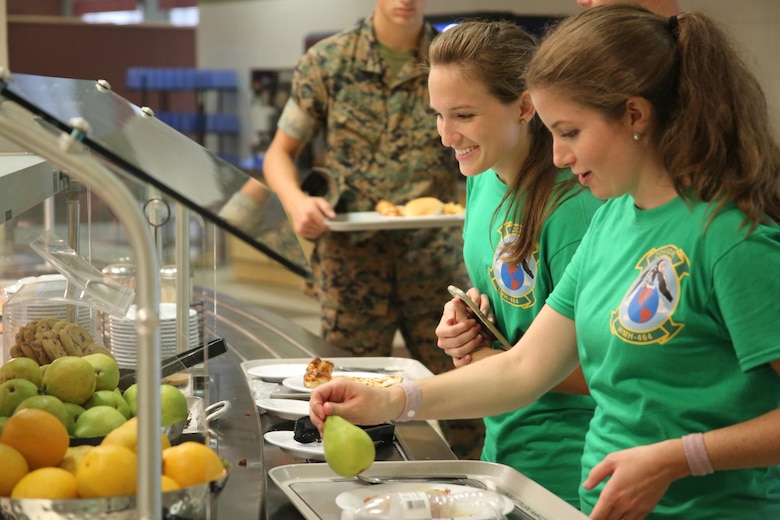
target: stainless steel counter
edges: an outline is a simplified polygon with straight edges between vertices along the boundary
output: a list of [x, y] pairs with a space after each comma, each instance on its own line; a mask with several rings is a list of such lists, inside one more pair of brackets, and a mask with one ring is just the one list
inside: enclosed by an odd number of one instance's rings
[[[228, 345], [228, 353], [210, 360], [204, 370], [210, 380], [204, 391], [209, 402], [225, 399], [231, 400], [232, 407], [223, 417], [211, 424], [212, 433], [210, 440], [221, 456], [231, 462], [232, 470], [226, 486], [215, 502], [212, 518], [238, 519], [299, 520], [303, 517], [280, 489], [266, 477], [267, 470], [277, 466], [307, 462], [264, 443], [262, 434], [272, 429], [292, 429], [293, 423], [266, 414], [260, 416], [239, 364], [245, 360], [305, 357], [340, 357], [348, 355], [286, 319], [270, 311], [222, 296], [215, 298], [211, 291], [198, 287], [197, 292], [204, 303], [204, 318], [208, 334], [225, 338]], [[427, 422], [412, 422], [395, 426], [395, 444], [378, 450], [378, 459], [390, 461], [415, 460], [456, 460], [455, 456], [441, 437]]]

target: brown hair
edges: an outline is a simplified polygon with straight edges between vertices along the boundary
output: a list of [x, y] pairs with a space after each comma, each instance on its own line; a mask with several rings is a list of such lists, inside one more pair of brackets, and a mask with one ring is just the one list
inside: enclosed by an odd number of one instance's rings
[[[527, 90], [525, 76], [526, 68], [537, 47], [535, 39], [521, 28], [509, 22], [492, 22], [470, 21], [450, 28], [434, 38], [429, 51], [429, 66], [455, 65], [460, 69], [465, 77], [484, 84], [492, 95], [505, 104], [515, 102]], [[529, 123], [530, 151], [521, 168], [521, 172], [509, 187], [494, 215], [494, 219], [498, 217], [499, 208], [509, 199], [505, 216], [522, 223], [520, 234], [516, 240], [507, 244], [505, 261], [519, 265], [531, 254], [536, 246], [544, 221], [574, 185], [574, 178], [565, 182], [557, 182], [558, 170], [552, 162], [552, 140], [549, 132], [538, 117], [534, 116]], [[524, 195], [525, 201], [521, 214], [519, 204]]]
[[527, 77], [531, 88], [549, 88], [587, 108], [596, 110], [610, 118], [619, 118], [624, 114], [627, 98], [634, 96], [643, 97], [651, 103], [655, 115], [649, 137], [656, 146], [678, 194], [684, 198], [691, 192], [697, 199], [714, 204], [714, 214], [728, 202], [733, 202], [745, 215], [752, 231], [760, 222], [780, 222], [780, 150], [772, 135], [765, 97], [757, 80], [749, 71], [723, 31], [709, 18], [701, 13], [689, 12], [667, 19], [638, 6], [614, 4], [590, 9], [561, 23], [543, 42], [528, 69]]

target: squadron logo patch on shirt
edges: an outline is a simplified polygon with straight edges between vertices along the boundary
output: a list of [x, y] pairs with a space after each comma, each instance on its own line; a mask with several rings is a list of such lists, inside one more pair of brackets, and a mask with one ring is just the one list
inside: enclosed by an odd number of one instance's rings
[[512, 223], [505, 223], [500, 230], [501, 238], [494, 252], [493, 265], [489, 273], [494, 287], [504, 301], [510, 304], [524, 309], [532, 306], [536, 303], [535, 290], [538, 265], [538, 257], [539, 249], [537, 244], [532, 253], [519, 265], [509, 264], [504, 261], [501, 253], [505, 245], [516, 240], [519, 232], [520, 227]]
[[641, 272], [631, 285], [617, 310], [612, 311], [610, 322], [612, 333], [629, 343], [644, 345], [655, 343], [664, 344], [675, 336], [685, 326], [674, 322], [672, 318], [679, 301], [681, 279], [689, 274], [689, 260], [683, 251], [671, 244], [657, 249], [649, 250], [635, 266]]

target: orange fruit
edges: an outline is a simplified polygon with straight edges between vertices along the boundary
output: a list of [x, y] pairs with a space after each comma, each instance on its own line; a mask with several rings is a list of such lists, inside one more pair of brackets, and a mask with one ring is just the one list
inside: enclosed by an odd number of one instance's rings
[[31, 498], [56, 500], [59, 499], [71, 499], [78, 498], [76, 479], [73, 474], [61, 468], [55, 467], [44, 467], [32, 471], [26, 474], [16, 485], [13, 489], [11, 497], [16, 499], [23, 498]]
[[180, 489], [179, 484], [172, 478], [162, 474], [161, 478], [161, 482], [162, 492], [174, 491]]
[[81, 460], [94, 446], [86, 444], [84, 445], [72, 446], [68, 448], [62, 460], [58, 466], [59, 467], [66, 470], [75, 475], [76, 471]]
[[6, 497], [10, 496], [12, 490], [19, 480], [29, 472], [29, 467], [23, 455], [17, 450], [11, 446], [0, 443], [0, 468], [3, 468], [0, 472], [0, 496]]
[[56, 416], [44, 410], [35, 408], [25, 408], [8, 418], [0, 434], [0, 442], [13, 447], [23, 455], [31, 471], [42, 467], [57, 466], [61, 461], [69, 445], [69, 436], [66, 428]]
[[[138, 421], [137, 417], [133, 417], [117, 428], [108, 433], [101, 442], [102, 445], [113, 444], [122, 445], [137, 453], [137, 449]], [[161, 432], [161, 449], [165, 449], [171, 446], [168, 436], [163, 432]]]
[[109, 444], [96, 446], [84, 455], [77, 468], [75, 477], [77, 482], [79, 495], [83, 498], [107, 497], [132, 495], [136, 493], [137, 485], [137, 455], [127, 447]]
[[185, 488], [191, 486], [212, 481], [223, 476], [226, 472], [224, 465], [216, 453], [206, 445], [191, 440], [163, 450], [162, 456], [163, 470], [163, 475], [170, 477], [178, 483], [181, 488]]

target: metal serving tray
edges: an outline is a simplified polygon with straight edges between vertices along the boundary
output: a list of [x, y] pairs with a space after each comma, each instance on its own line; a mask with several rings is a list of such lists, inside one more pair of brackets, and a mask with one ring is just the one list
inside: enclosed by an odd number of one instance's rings
[[[514, 510], [506, 518], [512, 520], [587, 520], [587, 516], [545, 488], [508, 466], [488, 462], [465, 460], [376, 462], [364, 473], [368, 476], [391, 478], [415, 478], [433, 482], [446, 482], [455, 475], [465, 476], [452, 483], [494, 490], [510, 498], [515, 505]], [[365, 489], [367, 485], [350, 478], [344, 478], [337, 475], [326, 464], [293, 464], [273, 468], [268, 471], [268, 476], [283, 492], [306, 520], [339, 520], [342, 510], [335, 502], [335, 497], [343, 492], [358, 489]], [[373, 485], [378, 495], [382, 493], [383, 484]]]
[[[251, 374], [251, 369], [259, 367], [288, 366], [300, 365], [301, 377], [305, 371], [305, 366], [314, 358], [309, 358], [259, 359], [243, 361], [240, 365], [255, 400], [272, 398], [309, 399], [309, 394], [290, 389], [279, 383], [265, 381]], [[322, 356], [323, 359], [333, 362], [336, 367], [348, 367], [352, 370], [370, 372], [374, 370], [388, 371], [392, 373], [399, 374], [405, 379], [416, 380], [433, 376], [432, 372], [420, 362], [414, 359], [397, 357], [336, 357]]]
[[[433, 376], [433, 373], [417, 360], [409, 358], [393, 357], [336, 357], [322, 356], [322, 359], [333, 362], [337, 366], [346, 366], [354, 368], [356, 371], [378, 369], [390, 369], [395, 373], [401, 374], [404, 378], [415, 380]], [[248, 371], [254, 367], [278, 364], [294, 364], [298, 363], [306, 365], [314, 358], [281, 358], [247, 360], [241, 363], [241, 368], [247, 379], [254, 379]]]

